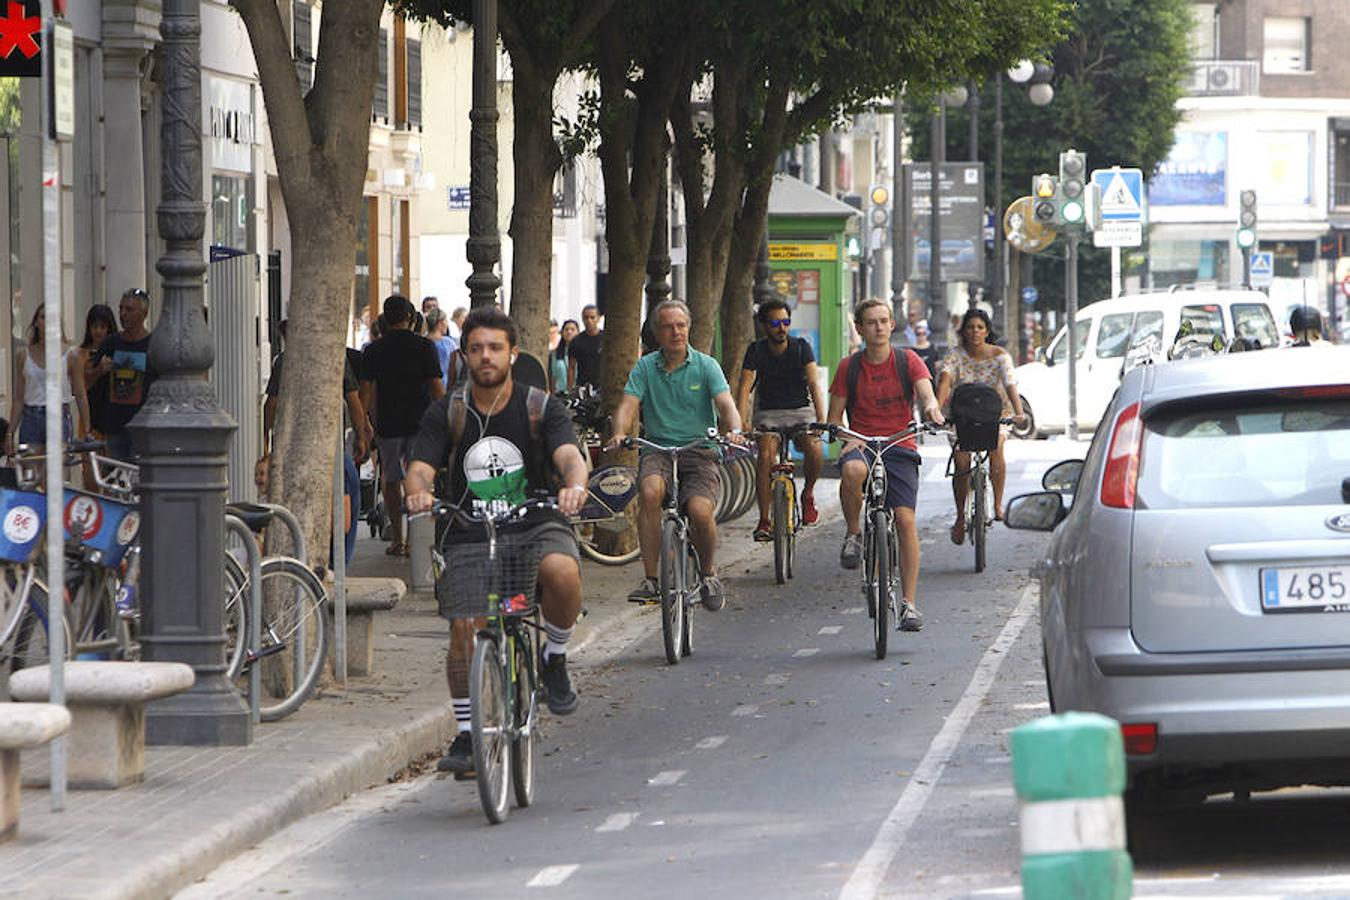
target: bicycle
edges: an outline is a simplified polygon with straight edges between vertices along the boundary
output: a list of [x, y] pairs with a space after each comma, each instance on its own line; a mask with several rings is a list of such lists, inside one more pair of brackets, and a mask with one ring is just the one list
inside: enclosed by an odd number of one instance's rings
[[774, 563], [776, 582], [781, 585], [793, 576], [796, 537], [802, 526], [800, 500], [795, 481], [795, 465], [791, 457], [791, 443], [804, 434], [819, 431], [814, 425], [804, 424], [778, 428], [766, 428], [746, 435], [752, 441], [771, 435], [777, 436], [777, 462], [771, 466], [771, 484]]
[[[248, 571], [228, 549], [224, 557], [224, 625], [226, 637], [226, 677], [243, 693], [247, 692], [250, 668], [290, 651], [290, 669], [272, 665], [262, 671], [259, 709], [261, 721], [275, 722], [295, 712], [310, 696], [318, 683], [328, 652], [327, 594], [317, 576], [301, 559], [284, 556], [268, 556], [261, 561], [260, 582], [264, 603], [260, 628], [260, 647], [249, 647], [251, 586]], [[243, 523], [254, 535], [261, 535], [277, 514], [274, 507], [241, 503], [226, 504], [226, 515]]]
[[709, 429], [708, 436], [681, 446], [666, 447], [641, 437], [626, 437], [623, 442], [625, 449], [640, 448], [670, 455], [672, 473], [663, 507], [659, 572], [659, 578], [663, 641], [667, 662], [672, 665], [693, 654], [693, 609], [699, 603], [702, 584], [702, 570], [697, 550], [690, 536], [689, 520], [679, 502], [679, 454], [697, 449], [705, 449], [709, 441], [724, 443], [724, 439], [713, 429]]
[[887, 653], [889, 617], [894, 616], [899, 626], [896, 596], [899, 583], [899, 545], [892, 510], [887, 507], [887, 475], [883, 457], [887, 450], [920, 433], [935, 433], [939, 428], [928, 423], [916, 423], [890, 436], [866, 436], [841, 425], [816, 425], [826, 431], [827, 439], [831, 442], [840, 436], [861, 442], [873, 456], [864, 485], [864, 506], [862, 518], [863, 577], [862, 585], [872, 626], [876, 659], [884, 659]]
[[[588, 477], [588, 496], [582, 510], [570, 519], [581, 552], [588, 558], [603, 565], [615, 566], [628, 564], [639, 556], [640, 548], [637, 538], [637, 471], [630, 466], [610, 465], [594, 469]], [[562, 401], [572, 414], [582, 455], [592, 467], [598, 465], [603, 448], [602, 434], [606, 426], [598, 391], [586, 384], [565, 393]], [[627, 550], [613, 549], [627, 546]]]
[[[429, 514], [485, 531], [486, 542], [443, 542], [440, 550], [433, 550], [433, 571], [438, 581], [446, 570], [455, 573], [455, 615], [485, 621], [477, 630], [470, 670], [471, 738], [480, 803], [490, 823], [499, 824], [508, 817], [507, 771], [518, 808], [527, 808], [534, 799], [534, 748], [542, 689], [538, 671], [542, 626], [539, 606], [536, 600], [539, 550], [510, 528], [533, 509], [558, 510], [553, 500], [534, 499], [513, 506], [503, 501], [475, 501], [473, 513], [447, 501], [436, 500]], [[455, 534], [447, 528], [447, 539]]]
[[[955, 473], [955, 453], [961, 448], [960, 428], [958, 424], [957, 434], [952, 436], [952, 453], [948, 460], [947, 477], [956, 478], [969, 476], [969, 487], [965, 504], [966, 537], [973, 544], [975, 559], [975, 573], [982, 573], [986, 567], [987, 533], [993, 516], [991, 506], [992, 502], [988, 466], [989, 449], [971, 449], [971, 466], [963, 472]], [[999, 418], [997, 425], [1014, 425], [1014, 418]]]

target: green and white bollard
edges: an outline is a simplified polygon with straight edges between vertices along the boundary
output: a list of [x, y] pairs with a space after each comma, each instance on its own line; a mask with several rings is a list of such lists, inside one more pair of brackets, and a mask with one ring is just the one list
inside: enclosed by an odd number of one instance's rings
[[1127, 852], [1123, 792], [1126, 782], [1124, 750], [1118, 722], [1097, 714], [1067, 713], [1044, 717], [1014, 729], [1010, 736], [1015, 789], [1020, 801], [1023, 897], [1027, 900], [1070, 898], [1077, 900], [1113, 900], [1132, 896], [1132, 860]]

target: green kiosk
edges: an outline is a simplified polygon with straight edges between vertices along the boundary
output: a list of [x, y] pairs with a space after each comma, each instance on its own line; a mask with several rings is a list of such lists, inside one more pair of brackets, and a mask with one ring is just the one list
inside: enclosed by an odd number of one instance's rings
[[792, 310], [793, 326], [790, 332], [811, 342], [826, 390], [837, 367], [848, 351], [850, 309], [850, 266], [846, 251], [846, 232], [850, 221], [859, 211], [794, 177], [776, 174], [770, 193], [768, 218], [770, 281], [776, 292], [785, 299]]

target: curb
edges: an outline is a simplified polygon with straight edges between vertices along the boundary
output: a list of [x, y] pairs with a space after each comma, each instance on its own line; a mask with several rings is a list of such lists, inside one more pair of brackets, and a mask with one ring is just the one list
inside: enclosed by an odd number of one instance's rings
[[335, 761], [316, 769], [312, 774], [269, 801], [233, 811], [224, 821], [199, 833], [179, 849], [163, 853], [121, 872], [115, 883], [92, 895], [110, 900], [172, 896], [232, 858], [302, 818], [335, 806], [351, 795], [387, 780], [416, 758], [441, 749], [450, 738], [455, 726], [448, 702], [437, 709], [424, 713], [404, 726], [358, 746]]

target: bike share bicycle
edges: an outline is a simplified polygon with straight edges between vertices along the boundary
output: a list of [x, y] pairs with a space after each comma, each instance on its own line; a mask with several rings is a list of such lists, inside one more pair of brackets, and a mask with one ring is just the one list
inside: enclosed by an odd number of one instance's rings
[[[946, 475], [951, 478], [968, 478], [968, 488], [965, 505], [966, 537], [973, 544], [975, 572], [980, 573], [986, 568], [987, 534], [993, 515], [988, 461], [990, 452], [997, 448], [1000, 426], [1014, 424], [1014, 418], [1001, 418], [1002, 401], [996, 389], [981, 383], [960, 384], [953, 392], [950, 403], [950, 418], [956, 433], [951, 436], [952, 454], [949, 458]], [[971, 466], [963, 472], [955, 472], [957, 451], [971, 453]]]
[[[638, 481], [636, 468], [622, 465], [608, 465], [593, 469], [588, 476], [588, 496], [583, 508], [570, 519], [581, 553], [593, 561], [610, 566], [624, 565], [638, 558], [640, 550], [637, 534], [638, 502]], [[589, 466], [597, 467], [603, 448], [602, 434], [607, 426], [598, 391], [586, 384], [565, 393], [562, 399], [572, 416], [582, 454]]]
[[884, 659], [887, 652], [890, 617], [895, 617], [898, 629], [902, 624], [896, 600], [900, 583], [899, 539], [895, 527], [894, 514], [887, 504], [887, 473], [883, 457], [886, 451], [920, 433], [935, 433], [939, 428], [929, 423], [916, 423], [896, 433], [886, 436], [870, 436], [861, 434], [841, 425], [818, 424], [813, 427], [823, 430], [829, 442], [841, 437], [861, 442], [865, 454], [870, 453], [871, 459], [863, 486], [862, 543], [862, 587], [871, 621], [876, 659]]
[[453, 594], [443, 606], [453, 617], [484, 620], [476, 633], [469, 677], [470, 721], [474, 763], [480, 803], [490, 823], [499, 824], [508, 817], [507, 772], [518, 808], [529, 807], [534, 797], [534, 745], [543, 690], [538, 669], [543, 628], [536, 592], [541, 548], [524, 533], [510, 530], [532, 510], [558, 510], [553, 500], [535, 499], [514, 506], [502, 501], [475, 501], [472, 511], [437, 499], [427, 514], [485, 530], [486, 541], [444, 543], [432, 555], [438, 592], [443, 589], [442, 573], [454, 572]]

